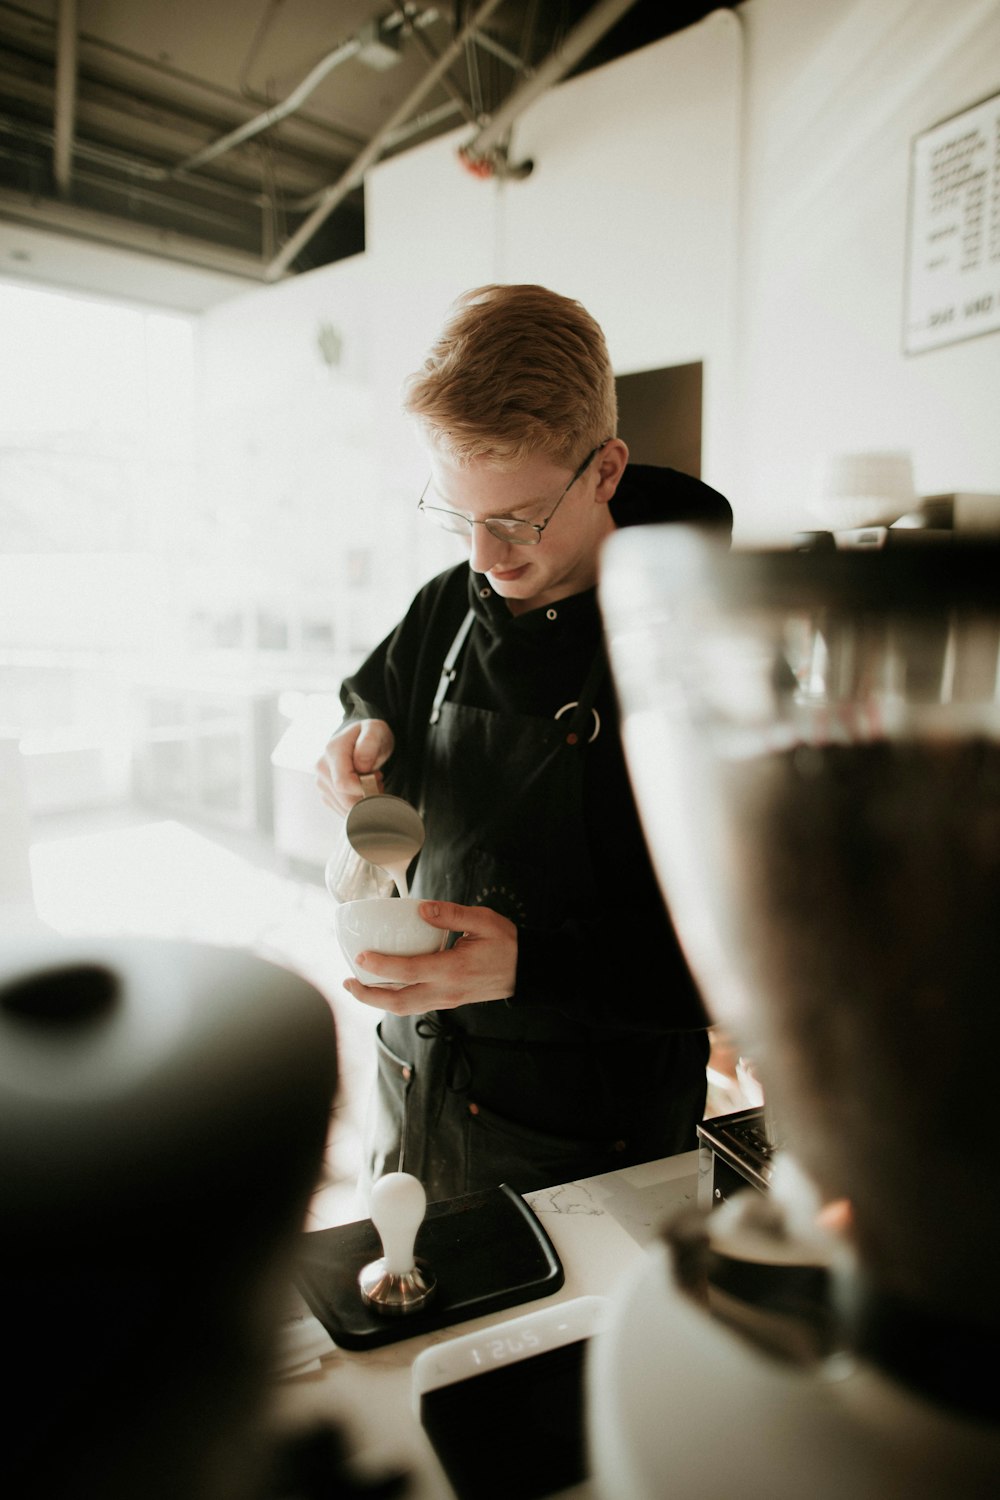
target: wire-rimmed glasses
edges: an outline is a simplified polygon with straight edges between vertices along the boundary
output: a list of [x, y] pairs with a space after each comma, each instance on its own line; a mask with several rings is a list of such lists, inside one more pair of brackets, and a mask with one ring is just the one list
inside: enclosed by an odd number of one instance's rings
[[427, 505], [424, 500], [432, 480], [428, 479], [418, 502], [418, 509], [434, 524], [451, 533], [467, 537], [471, 536], [475, 525], [482, 525], [496, 539], [516, 545], [537, 545], [541, 540], [542, 535], [569, 491], [584, 474], [595, 457], [611, 439], [605, 439], [591, 450], [576, 470], [549, 513], [540, 523], [509, 517], [490, 517], [480, 520], [447, 508]]

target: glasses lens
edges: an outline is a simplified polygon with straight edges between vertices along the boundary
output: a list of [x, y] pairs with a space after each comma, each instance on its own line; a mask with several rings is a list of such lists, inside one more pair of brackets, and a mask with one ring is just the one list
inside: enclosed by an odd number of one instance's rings
[[494, 537], [502, 541], [519, 545], [534, 545], [538, 543], [540, 535], [536, 527], [528, 522], [495, 518], [487, 518], [484, 523], [487, 530]]
[[472, 526], [468, 519], [459, 513], [439, 508], [423, 505], [422, 510], [424, 515], [437, 526], [452, 533], [467, 536], [471, 534]]

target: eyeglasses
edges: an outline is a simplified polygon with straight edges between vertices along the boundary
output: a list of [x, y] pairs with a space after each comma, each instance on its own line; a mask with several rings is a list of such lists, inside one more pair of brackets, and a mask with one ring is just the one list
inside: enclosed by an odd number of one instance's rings
[[537, 523], [515, 518], [489, 517], [480, 521], [459, 512], [444, 508], [426, 505], [424, 499], [431, 482], [429, 478], [418, 502], [418, 509], [434, 524], [450, 532], [467, 537], [472, 535], [474, 526], [481, 525], [496, 539], [517, 545], [538, 545], [543, 533], [569, 491], [584, 474], [597, 454], [611, 441], [609, 437], [593, 448], [574, 473], [552, 509], [542, 522]]

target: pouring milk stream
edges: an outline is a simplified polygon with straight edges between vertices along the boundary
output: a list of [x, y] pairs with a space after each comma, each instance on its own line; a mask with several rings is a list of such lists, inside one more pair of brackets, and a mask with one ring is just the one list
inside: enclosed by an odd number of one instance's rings
[[384, 882], [379, 881], [377, 871], [384, 871], [390, 876], [401, 897], [408, 897], [407, 869], [423, 844], [425, 835], [423, 822], [417, 810], [402, 798], [380, 792], [376, 776], [367, 774], [359, 777], [365, 796], [350, 809], [344, 824], [342, 845], [332, 856], [327, 866], [326, 879], [328, 888], [335, 899], [342, 902], [373, 895], [388, 895]]

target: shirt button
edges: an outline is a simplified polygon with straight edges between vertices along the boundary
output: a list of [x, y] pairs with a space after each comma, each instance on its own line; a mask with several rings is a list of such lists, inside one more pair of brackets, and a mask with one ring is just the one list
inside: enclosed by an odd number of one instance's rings
[[555, 608], [551, 608], [546, 611], [546, 618], [551, 621], [557, 620], [557, 612]]
[[479, 592], [479, 598], [486, 599], [490, 597], [492, 590], [488, 587], [482, 587]]

